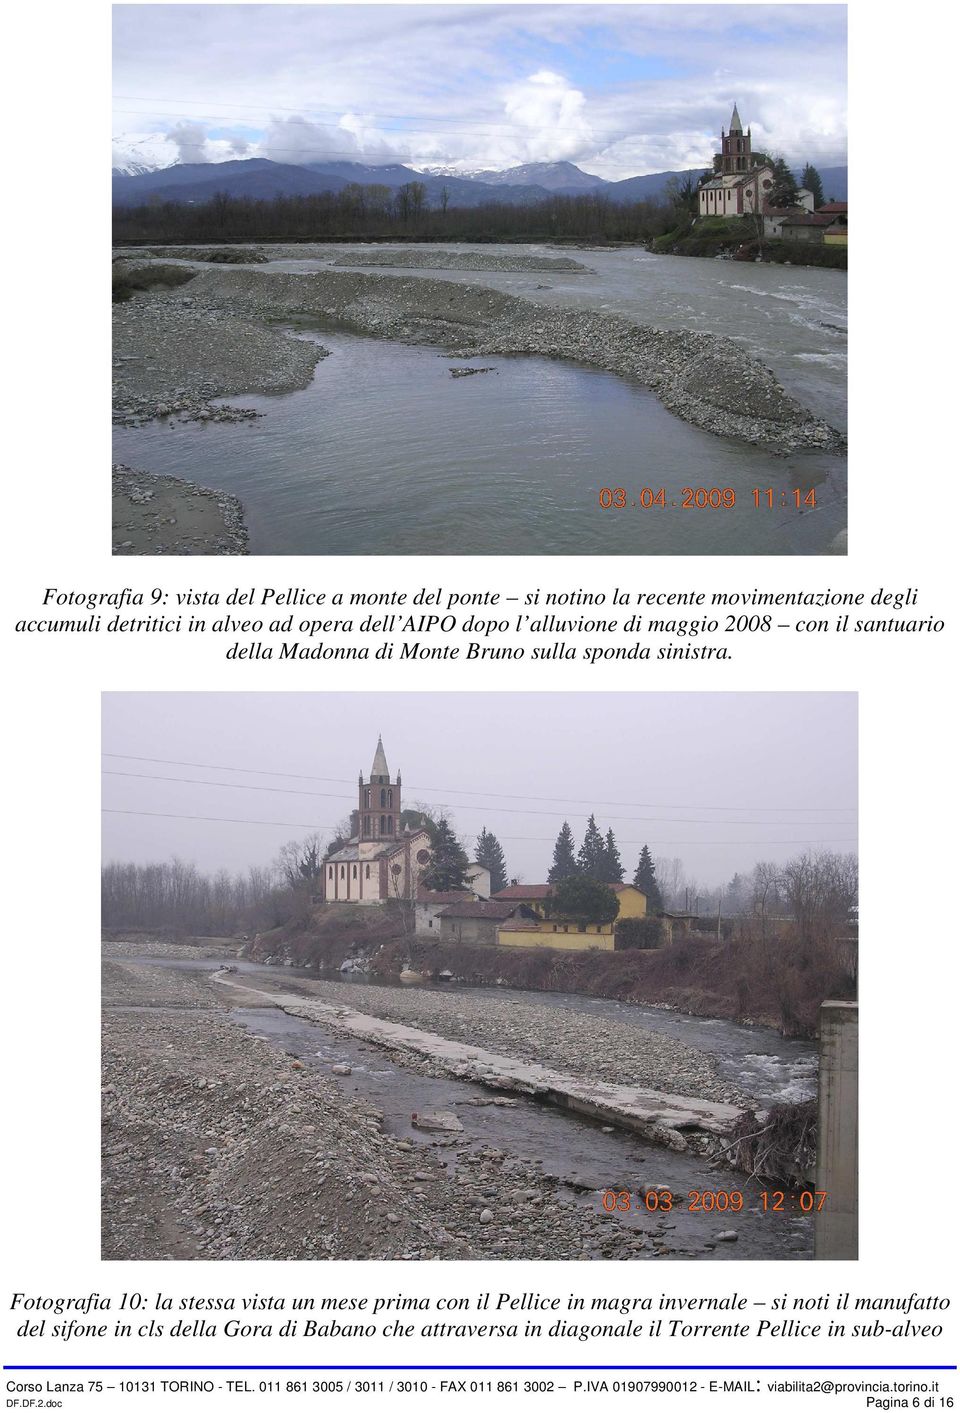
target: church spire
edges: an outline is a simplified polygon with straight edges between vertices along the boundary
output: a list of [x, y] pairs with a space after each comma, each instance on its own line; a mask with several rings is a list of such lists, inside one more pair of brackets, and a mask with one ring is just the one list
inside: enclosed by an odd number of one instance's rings
[[378, 734], [378, 739], [377, 746], [371, 770], [371, 780], [377, 779], [381, 779], [385, 781], [389, 779], [389, 772], [382, 741], [382, 737]]
[[735, 102], [730, 123], [730, 132], [742, 132], [742, 124], [739, 115], [736, 103]]

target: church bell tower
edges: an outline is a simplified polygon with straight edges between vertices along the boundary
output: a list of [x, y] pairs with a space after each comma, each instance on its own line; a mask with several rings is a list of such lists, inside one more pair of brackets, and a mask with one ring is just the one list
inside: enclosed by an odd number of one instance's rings
[[752, 167], [751, 136], [750, 129], [744, 134], [736, 103], [733, 109], [729, 133], [721, 132], [721, 174], [732, 175], [748, 172]]
[[400, 837], [401, 791], [401, 777], [399, 771], [395, 782], [391, 781], [381, 737], [379, 736], [369, 778], [366, 782], [361, 771], [359, 779], [359, 811], [358, 841], [360, 858], [372, 856], [384, 843], [396, 843]]

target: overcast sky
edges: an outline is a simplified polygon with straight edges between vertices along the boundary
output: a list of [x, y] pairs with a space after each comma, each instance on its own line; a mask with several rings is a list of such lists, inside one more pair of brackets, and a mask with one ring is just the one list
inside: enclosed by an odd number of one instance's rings
[[829, 166], [846, 163], [846, 8], [839, 5], [627, 5], [304, 6], [227, 5], [115, 5], [113, 135], [120, 151], [193, 161], [257, 154], [286, 162], [338, 159], [500, 169], [523, 162], [567, 159], [607, 179], [708, 165], [735, 101], [758, 146], [793, 161]]
[[[510, 872], [528, 882], [544, 882], [559, 826], [568, 818], [578, 843], [592, 807], [602, 830], [613, 827], [629, 876], [646, 841], [655, 855], [682, 858], [688, 876], [713, 887], [762, 858], [782, 861], [817, 844], [846, 853], [856, 848], [857, 762], [856, 697], [842, 693], [526, 694], [111, 693], [103, 695], [103, 859], [159, 862], [177, 855], [206, 871], [268, 863], [283, 843], [316, 830], [326, 834], [356, 805], [358, 773], [368, 775], [380, 731], [392, 775], [402, 770], [404, 807], [420, 803], [443, 808], [470, 845], [483, 825], [499, 836]], [[206, 816], [203, 820], [156, 816]]]

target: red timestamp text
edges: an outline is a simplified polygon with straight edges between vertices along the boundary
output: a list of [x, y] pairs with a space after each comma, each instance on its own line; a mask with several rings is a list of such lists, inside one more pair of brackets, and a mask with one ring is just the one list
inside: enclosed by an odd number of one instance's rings
[[[598, 503], [601, 509], [639, 509], [643, 510], [664, 509], [734, 509], [738, 499], [735, 487], [686, 486], [673, 493], [662, 487], [642, 487], [632, 492], [624, 487], [601, 487], [598, 493]], [[747, 503], [756, 509], [815, 509], [817, 505], [816, 489], [793, 488], [784, 490], [771, 487], [755, 487], [743, 494]]]

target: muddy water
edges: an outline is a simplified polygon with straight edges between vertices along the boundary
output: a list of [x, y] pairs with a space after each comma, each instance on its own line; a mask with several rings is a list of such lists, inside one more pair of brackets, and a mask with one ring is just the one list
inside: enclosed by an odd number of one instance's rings
[[[254, 554], [805, 554], [822, 552], [845, 522], [836, 457], [812, 453], [783, 458], [714, 437], [667, 413], [652, 393], [609, 373], [543, 358], [517, 357], [450, 361], [437, 350], [324, 331], [318, 337], [331, 354], [320, 361], [308, 388], [284, 395], [238, 397], [226, 402], [265, 414], [252, 423], [155, 423], [114, 430], [114, 459], [152, 473], [173, 475], [229, 492], [241, 498]], [[733, 488], [733, 508], [683, 508], [684, 488]], [[604, 487], [629, 489], [628, 506], [603, 509], [599, 493]], [[641, 508], [643, 489], [664, 490], [665, 505]], [[793, 492], [816, 491], [817, 508], [797, 508]], [[493, 371], [452, 379], [450, 367], [492, 367]], [[775, 506], [755, 506], [753, 491], [773, 489]]]
[[[659, 1146], [519, 1095], [517, 1105], [504, 1107], [488, 1102], [493, 1095], [482, 1086], [453, 1079], [426, 1077], [391, 1061], [383, 1050], [269, 1007], [238, 1008], [229, 1014], [238, 1025], [324, 1073], [350, 1095], [367, 1099], [384, 1114], [384, 1129], [411, 1142], [436, 1147], [452, 1169], [465, 1154], [492, 1146], [539, 1165], [546, 1176], [556, 1179], [560, 1196], [585, 1210], [598, 1210], [603, 1190], [610, 1187], [636, 1192], [640, 1186], [665, 1184], [685, 1202], [688, 1192], [734, 1188], [745, 1195], [743, 1212], [706, 1215], [679, 1208], [668, 1213], [619, 1213], [611, 1219], [654, 1235], [658, 1254], [683, 1259], [808, 1259], [812, 1256], [813, 1224], [809, 1217], [762, 1212], [760, 1185], [731, 1170]], [[737, 1054], [748, 1067], [751, 1059], [739, 1028], [720, 1022], [694, 1022], [693, 1033], [680, 1032], [686, 1043], [696, 1046], [701, 1038], [710, 1038], [702, 1047], [735, 1067]], [[454, 1110], [465, 1128], [456, 1145], [412, 1127], [411, 1113], [436, 1108]], [[316, 980], [315, 974], [237, 962], [237, 972], [282, 980], [283, 990], [298, 990], [297, 980]], [[615, 1017], [651, 1028], [647, 1016], [662, 1022], [661, 1031], [682, 1020], [666, 1013], [602, 1002], [598, 1005], [617, 1008]], [[527, 1004], [553, 1004], [596, 1012], [596, 1006], [585, 998], [498, 991]], [[150, 966], [213, 971], [223, 964], [214, 960], [131, 959]], [[781, 1081], [797, 1056], [781, 1057], [772, 1036], [768, 1064], [781, 1063]], [[713, 1243], [718, 1231], [737, 1230], [737, 1243]], [[344, 1078], [332, 1074], [333, 1064], [349, 1063], [352, 1073]], [[753, 1041], [759, 1054], [765, 1041]]]

